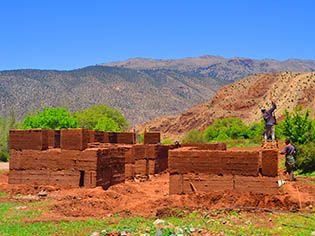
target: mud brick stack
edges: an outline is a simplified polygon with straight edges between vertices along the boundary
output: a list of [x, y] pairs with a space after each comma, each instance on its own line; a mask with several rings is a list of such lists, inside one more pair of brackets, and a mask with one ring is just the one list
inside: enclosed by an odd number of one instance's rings
[[220, 150], [224, 151], [227, 150], [227, 147], [225, 143], [209, 143], [207, 144], [182, 144], [181, 147], [190, 147], [190, 149], [201, 150]]
[[95, 135], [95, 131], [94, 130], [90, 130], [88, 131], [89, 135], [89, 143], [93, 143], [96, 142]]
[[135, 144], [137, 145], [133, 145], [130, 151], [126, 153], [126, 177], [131, 178], [137, 175], [146, 176], [160, 173], [164, 171], [168, 168], [168, 151], [172, 146], [168, 145], [150, 144], [152, 145]]
[[89, 131], [85, 129], [77, 128], [79, 129], [61, 129], [61, 149], [70, 150], [83, 150], [86, 148], [87, 148], [89, 140]]
[[137, 175], [142, 175], [144, 176], [148, 174], [148, 166], [146, 156], [146, 145], [140, 145], [142, 144], [133, 146], [132, 154], [135, 162], [134, 163], [134, 174]]
[[144, 144], [156, 144], [160, 143], [161, 139], [160, 141], [160, 136], [161, 136], [159, 132], [145, 132], [144, 135]]
[[278, 175], [278, 154], [277, 150], [271, 149], [267, 150], [262, 150], [261, 155], [261, 167], [262, 175], [267, 176], [274, 177]]
[[130, 179], [134, 177], [135, 175], [135, 158], [133, 154], [133, 148], [130, 148], [125, 154], [125, 177], [126, 179]]
[[[259, 151], [228, 151], [206, 150], [200, 150], [192, 148], [185, 147], [169, 151], [170, 186], [170, 194], [176, 194], [196, 192], [201, 191], [201, 192], [222, 191], [226, 190], [233, 191], [240, 191], [260, 193], [272, 193], [277, 191], [277, 178], [269, 172], [264, 176], [260, 176], [259, 169], [259, 159], [260, 155]], [[262, 155], [265, 158], [272, 157], [267, 161], [265, 161], [265, 165], [274, 166], [277, 161], [277, 155], [272, 154], [266, 152]]]
[[21, 150], [28, 149], [39, 150], [43, 150], [48, 149], [48, 131], [43, 129], [34, 129], [30, 130], [10, 130], [9, 137], [9, 147], [10, 149]]
[[[88, 131], [81, 129], [63, 129], [61, 132], [61, 140], [62, 148], [47, 149], [48, 138], [47, 130], [39, 130], [24, 132], [10, 132], [10, 155], [10, 161], [9, 184], [16, 184], [45, 185], [52, 185], [66, 187], [92, 187], [101, 186], [105, 188], [118, 183], [124, 182], [125, 178], [125, 158], [126, 154], [131, 147], [114, 145], [100, 148], [91, 148], [85, 149], [83, 144], [88, 142]], [[28, 142], [26, 138], [33, 138], [32, 142]], [[44, 143], [42, 136], [47, 137]], [[66, 141], [67, 137], [71, 141]], [[45, 150], [42, 146], [46, 146]]]
[[168, 151], [170, 147], [166, 145], [154, 145], [150, 144], [152, 145], [147, 145], [146, 150], [145, 156], [147, 160], [147, 164], [148, 166], [147, 170], [147, 174], [151, 175], [163, 172], [164, 171], [168, 168]]

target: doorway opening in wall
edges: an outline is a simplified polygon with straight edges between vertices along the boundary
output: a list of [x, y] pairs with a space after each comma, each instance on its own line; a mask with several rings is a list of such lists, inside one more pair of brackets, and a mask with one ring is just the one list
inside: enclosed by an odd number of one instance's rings
[[84, 181], [85, 171], [80, 171], [80, 178], [79, 183], [79, 187], [84, 187]]

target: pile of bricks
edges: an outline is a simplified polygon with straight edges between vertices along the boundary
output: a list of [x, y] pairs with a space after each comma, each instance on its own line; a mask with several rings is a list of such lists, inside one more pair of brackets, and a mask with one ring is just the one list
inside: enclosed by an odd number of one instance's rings
[[89, 133], [89, 143], [96, 143], [94, 142], [103, 143], [122, 144], [134, 144], [136, 141], [136, 134], [132, 132], [110, 132], [98, 131], [90, 130]]
[[48, 130], [34, 129], [32, 130], [10, 130], [9, 137], [9, 148], [11, 149], [22, 150], [26, 150], [30, 149], [35, 150], [44, 150], [48, 149]]
[[138, 145], [133, 145], [131, 149], [126, 154], [126, 178], [131, 178], [137, 175], [146, 176], [155, 174], [160, 173], [164, 171], [168, 168], [168, 150], [172, 147], [168, 145], [150, 144], [151, 145], [136, 144]]
[[[106, 148], [86, 148], [90, 134], [85, 129], [61, 129], [61, 148], [48, 149], [48, 134], [47, 130], [12, 130], [10, 133], [10, 161], [9, 184], [54, 185], [68, 187], [90, 187], [101, 186], [105, 188], [117, 183], [124, 182], [125, 178], [125, 154], [128, 150], [128, 147], [118, 147], [114, 145]], [[26, 143], [27, 139], [32, 137], [34, 142]]]
[[144, 135], [144, 144], [159, 144], [161, 141], [161, 136], [159, 132], [145, 132]]
[[261, 152], [257, 151], [228, 151], [206, 150], [195, 150], [186, 147], [169, 151], [170, 188], [170, 194], [174, 194], [189, 193], [197, 191], [207, 192], [228, 190], [233, 191], [241, 191], [263, 193], [273, 193], [277, 191], [277, 177], [278, 162], [277, 151], [273, 150], [265, 150]]

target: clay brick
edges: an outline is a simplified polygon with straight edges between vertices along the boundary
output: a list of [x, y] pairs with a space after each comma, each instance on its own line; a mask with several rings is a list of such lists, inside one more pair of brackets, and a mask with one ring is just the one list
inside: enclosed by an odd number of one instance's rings
[[235, 191], [242, 192], [262, 193], [269, 194], [276, 194], [278, 191], [278, 183], [277, 185], [278, 178], [276, 177], [259, 177], [239, 176], [235, 176], [234, 179], [234, 185]]
[[48, 131], [43, 129], [35, 129], [31, 130], [10, 130], [9, 137], [9, 145], [10, 149], [21, 150], [27, 149], [38, 150], [43, 150], [48, 149]]
[[145, 132], [144, 135], [144, 144], [156, 144], [160, 143], [161, 139], [160, 141], [160, 133], [158, 132]]
[[135, 165], [134, 172], [135, 170], [135, 175], [142, 175], [144, 176], [148, 174], [148, 161], [146, 160], [137, 160], [135, 161]]
[[89, 143], [93, 143], [96, 142], [95, 135], [95, 131], [94, 130], [90, 130], [88, 131], [89, 135]]
[[79, 128], [77, 129], [61, 129], [61, 149], [70, 150], [83, 150], [88, 147], [89, 135], [88, 130]]
[[169, 178], [169, 194], [180, 194], [184, 193], [183, 188], [183, 178], [181, 174], [171, 174]]
[[117, 143], [124, 144], [134, 144], [136, 140], [136, 138], [135, 133], [129, 132], [120, 132], [118, 133], [117, 134]]
[[125, 177], [126, 179], [130, 179], [134, 177], [135, 175], [135, 165], [133, 164], [125, 164]]
[[177, 149], [169, 151], [169, 160], [168, 164], [171, 172], [186, 173], [193, 172], [197, 173], [218, 174], [216, 175], [225, 174], [233, 174], [248, 175], [257, 176], [259, 172], [258, 164], [259, 156], [259, 152], [247, 152], [243, 151], [239, 152], [235, 151], [222, 151], [200, 150], [189, 150], [182, 148], [184, 149]]
[[275, 150], [262, 150], [261, 163], [262, 175], [267, 176], [274, 177], [278, 175], [278, 152]]

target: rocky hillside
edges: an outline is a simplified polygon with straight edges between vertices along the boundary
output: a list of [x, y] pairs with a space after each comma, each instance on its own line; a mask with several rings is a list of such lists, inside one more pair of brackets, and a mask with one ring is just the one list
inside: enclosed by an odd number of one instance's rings
[[279, 108], [276, 111], [276, 116], [281, 116], [286, 109], [291, 110], [300, 105], [315, 111], [315, 73], [301, 73], [284, 72], [280, 73], [264, 74], [251, 76], [226, 86], [222, 87], [212, 99], [200, 105], [193, 107], [177, 116], [162, 117], [138, 127], [138, 129], [157, 130], [161, 130], [165, 137], [179, 138], [185, 133], [194, 128], [202, 130], [212, 123], [216, 119], [224, 117], [239, 117], [243, 119], [247, 122], [259, 121], [261, 118], [261, 108], [267, 108], [271, 106], [270, 100], [274, 100]]
[[32, 112], [47, 106], [64, 106], [68, 107], [73, 111], [85, 108], [97, 104], [104, 103], [120, 109], [132, 124], [146, 121], [161, 115], [171, 114], [175, 114], [184, 110], [193, 105], [204, 101], [213, 96], [218, 88], [222, 86], [221, 82], [208, 77], [197, 77], [183, 72], [173, 71], [165, 69], [157, 70], [135, 70], [122, 68], [99, 66], [93, 66], [71, 71], [22, 70], [10, 71], [4, 71], [0, 72], [0, 116], [12, 111], [20, 118], [28, 112]]
[[13, 111], [20, 118], [29, 112], [33, 112], [46, 106], [67, 106], [73, 111], [83, 109], [96, 104], [103, 103], [120, 109], [132, 124], [138, 124], [163, 115], [170, 115], [180, 113], [192, 106], [203, 102], [211, 98], [220, 87], [249, 75], [257, 73], [279, 71], [315, 71], [315, 61], [299, 60], [278, 61], [272, 60], [255, 60], [243, 58], [235, 58], [229, 59], [213, 56], [203, 56], [203, 57], [179, 59], [175, 60], [133, 59], [105, 65], [94, 66], [68, 71], [40, 70], [22, 70], [0, 71], [0, 116]]

